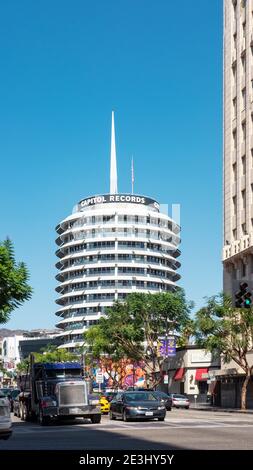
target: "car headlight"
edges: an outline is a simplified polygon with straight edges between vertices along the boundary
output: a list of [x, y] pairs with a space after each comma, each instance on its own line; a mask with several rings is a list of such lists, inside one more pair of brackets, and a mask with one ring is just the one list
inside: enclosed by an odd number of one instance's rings
[[164, 410], [166, 408], [163, 406], [158, 406], [158, 410]]
[[136, 410], [139, 408], [137, 407], [131, 406], [127, 406], [126, 409], [131, 410]]

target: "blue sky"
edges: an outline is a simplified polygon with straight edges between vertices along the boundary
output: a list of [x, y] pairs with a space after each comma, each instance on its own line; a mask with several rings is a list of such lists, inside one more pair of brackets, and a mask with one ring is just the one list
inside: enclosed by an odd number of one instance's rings
[[53, 327], [56, 321], [54, 300], [57, 296], [55, 290], [55, 227], [60, 220], [70, 214], [75, 203], [83, 197], [109, 191], [109, 166], [111, 110], [115, 110], [119, 187], [120, 192], [131, 192], [131, 154], [135, 160], [135, 192], [151, 196], [165, 204], [180, 203], [182, 232], [181, 283], [189, 299], [201, 306], [203, 297], [218, 292], [222, 285], [221, 253], [222, 241], [222, 0], [181, 0], [180, 4], [171, 0], [52, 0], [12, 0], [1, 4], [0, 25], [0, 158], [1, 181], [0, 240], [8, 236], [14, 241], [17, 259], [25, 261], [30, 269], [34, 294], [32, 300], [13, 313], [11, 320], [6, 326], [10, 328]]

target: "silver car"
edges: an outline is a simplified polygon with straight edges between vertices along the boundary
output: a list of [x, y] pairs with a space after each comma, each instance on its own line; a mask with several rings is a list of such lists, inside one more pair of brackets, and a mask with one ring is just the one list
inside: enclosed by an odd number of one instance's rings
[[12, 433], [12, 424], [10, 412], [10, 406], [8, 398], [7, 398], [2, 394], [0, 394], [0, 439], [8, 440]]
[[172, 406], [178, 408], [182, 408], [189, 409], [190, 406], [190, 402], [186, 395], [180, 394], [169, 394], [172, 399]]

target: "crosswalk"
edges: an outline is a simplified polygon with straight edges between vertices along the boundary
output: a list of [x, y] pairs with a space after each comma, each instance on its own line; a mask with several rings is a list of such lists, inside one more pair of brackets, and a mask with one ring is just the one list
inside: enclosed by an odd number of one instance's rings
[[202, 418], [172, 417], [167, 417], [164, 422], [152, 421], [139, 422], [137, 421], [132, 422], [114, 421], [110, 421], [107, 417], [103, 417], [100, 424], [92, 424], [78, 420], [74, 423], [70, 423], [52, 424], [46, 427], [42, 427], [33, 423], [22, 423], [21, 426], [14, 423], [13, 429], [15, 434], [46, 433], [63, 432], [70, 430], [72, 432], [89, 431], [97, 429], [105, 431], [119, 431], [130, 430], [133, 432], [140, 430], [156, 429], [187, 428], [233, 428], [237, 427], [244, 428], [253, 428], [253, 417], [248, 419], [240, 419], [240, 417], [223, 417], [215, 416], [210, 418], [206, 418], [203, 416]]

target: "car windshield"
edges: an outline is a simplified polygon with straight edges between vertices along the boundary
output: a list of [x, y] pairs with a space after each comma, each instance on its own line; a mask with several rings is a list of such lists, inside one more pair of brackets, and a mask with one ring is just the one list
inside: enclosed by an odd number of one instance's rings
[[4, 389], [1, 389], [0, 391], [3, 395], [4, 396], [6, 397], [10, 394], [11, 390], [12, 389], [6, 389], [8, 388]]
[[173, 398], [180, 399], [187, 399], [187, 397], [183, 395], [178, 394], [174, 394], [173, 397]]
[[16, 389], [18, 390], [14, 390], [11, 392], [11, 396], [13, 399], [17, 397], [20, 392], [20, 390]]
[[156, 397], [150, 392], [140, 392], [138, 393], [129, 393], [125, 395], [125, 399], [127, 402], [144, 401], [156, 401]]

